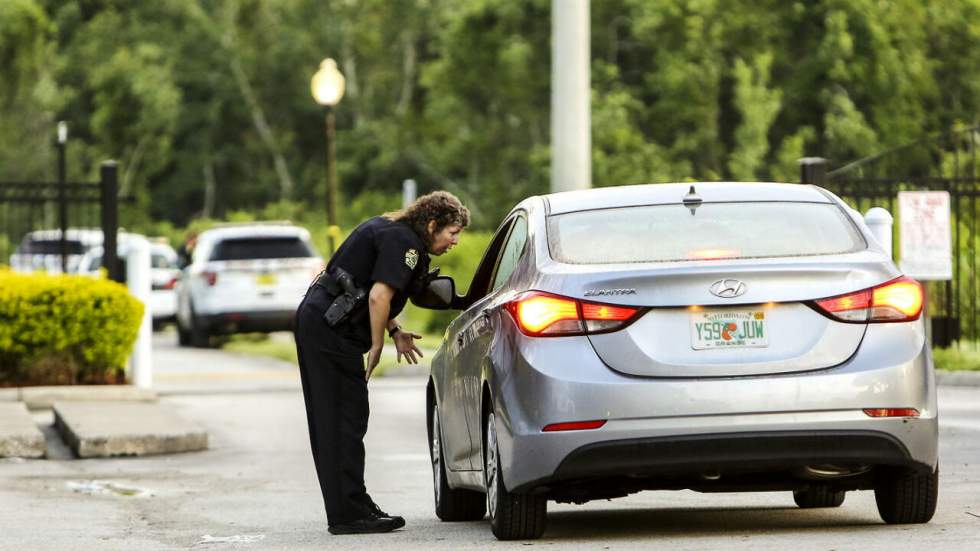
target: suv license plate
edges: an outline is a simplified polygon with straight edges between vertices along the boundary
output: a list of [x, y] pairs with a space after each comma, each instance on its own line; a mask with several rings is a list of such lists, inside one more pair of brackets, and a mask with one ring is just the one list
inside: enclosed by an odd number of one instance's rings
[[275, 274], [268, 273], [264, 273], [257, 276], [256, 284], [262, 286], [271, 286], [277, 284], [277, 278]]
[[734, 347], [768, 347], [768, 329], [765, 311], [742, 311], [726, 310], [724, 311], [706, 311], [693, 313], [690, 320], [691, 338], [691, 345], [693, 349], [698, 350]]

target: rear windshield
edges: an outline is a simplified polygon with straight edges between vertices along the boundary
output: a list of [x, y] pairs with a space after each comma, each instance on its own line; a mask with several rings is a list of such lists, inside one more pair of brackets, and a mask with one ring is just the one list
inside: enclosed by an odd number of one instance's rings
[[296, 237], [266, 237], [258, 238], [226, 239], [218, 243], [212, 252], [210, 260], [236, 260], [286, 258], [302, 258], [315, 256], [312, 249], [305, 241]]
[[[28, 240], [23, 243], [17, 254], [31, 254], [44, 255], [48, 254], [53, 255], [61, 254], [61, 241], [57, 239], [53, 240]], [[77, 240], [68, 239], [66, 242], [66, 253], [72, 255], [77, 255], [84, 254], [85, 248], [81, 242]]]
[[157, 253], [153, 253], [151, 256], [151, 267], [159, 269], [172, 269], [177, 267], [176, 259], [168, 255]]
[[867, 245], [860, 233], [841, 208], [834, 204], [782, 202], [745, 202], [741, 203], [705, 203], [696, 208], [693, 215], [689, 208], [679, 204], [630, 207], [575, 212], [549, 216], [548, 231], [550, 253], [556, 261], [575, 264], [593, 264], [775, 257], [840, 254], [866, 249]]

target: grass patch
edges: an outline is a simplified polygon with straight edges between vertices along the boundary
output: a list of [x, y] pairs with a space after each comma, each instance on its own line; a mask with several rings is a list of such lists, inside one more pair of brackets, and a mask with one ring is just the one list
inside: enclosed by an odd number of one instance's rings
[[933, 348], [933, 353], [935, 368], [952, 371], [980, 371], [980, 351], [973, 348], [973, 343], [965, 343], [959, 347], [953, 347], [945, 349], [937, 348]]
[[[257, 333], [243, 334], [231, 336], [222, 346], [222, 350], [244, 354], [271, 357], [295, 364], [298, 363], [295, 344], [291, 338], [285, 339]], [[388, 369], [397, 369], [406, 363], [397, 364], [394, 346], [388, 341], [381, 357], [379, 364], [372, 377], [383, 376]], [[421, 363], [425, 363], [437, 350], [428, 346], [438, 346], [442, 336], [424, 335], [420, 347], [425, 355]]]

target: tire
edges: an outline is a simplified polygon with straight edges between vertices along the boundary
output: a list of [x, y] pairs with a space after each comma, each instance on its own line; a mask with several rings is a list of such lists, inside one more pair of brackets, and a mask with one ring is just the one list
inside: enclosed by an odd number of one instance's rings
[[547, 514], [547, 500], [543, 495], [523, 494], [512, 494], [505, 487], [499, 462], [499, 450], [497, 439], [494, 413], [490, 412], [487, 417], [484, 460], [484, 474], [487, 490], [487, 500], [492, 532], [499, 540], [539, 539], [546, 528]]
[[202, 324], [196, 315], [192, 305], [191, 307], [190, 316], [191, 326], [189, 329], [189, 340], [191, 346], [199, 348], [209, 348], [211, 339], [207, 327]]
[[824, 486], [818, 486], [802, 491], [793, 491], [793, 497], [795, 502], [799, 507], [804, 509], [817, 508], [829, 508], [841, 506], [844, 501], [846, 492], [844, 491], [836, 491]]
[[176, 319], [176, 325], [178, 341], [178, 346], [187, 347], [191, 345], [191, 335], [189, 330], [182, 325], [179, 315]]
[[934, 516], [938, 495], [938, 466], [931, 474], [920, 474], [912, 470], [899, 468], [883, 470], [876, 479], [874, 489], [876, 502], [880, 516], [887, 524], [916, 524], [928, 522]]
[[441, 430], [439, 419], [438, 409], [434, 403], [432, 409], [432, 421], [430, 441], [430, 457], [432, 461], [435, 513], [440, 520], [449, 522], [481, 520], [485, 516], [486, 508], [486, 497], [484, 493], [470, 490], [451, 488], [448, 484], [443, 457]]

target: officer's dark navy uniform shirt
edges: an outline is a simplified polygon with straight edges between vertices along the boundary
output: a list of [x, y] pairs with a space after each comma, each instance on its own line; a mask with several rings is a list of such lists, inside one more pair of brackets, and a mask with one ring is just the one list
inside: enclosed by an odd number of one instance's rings
[[[396, 290], [390, 305], [389, 319], [394, 318], [402, 311], [410, 295], [413, 282], [428, 273], [429, 256], [421, 239], [410, 226], [401, 222], [396, 222], [379, 215], [364, 222], [357, 227], [343, 243], [332, 257], [327, 267], [329, 273], [338, 266], [351, 274], [357, 286], [368, 293], [375, 282], [383, 282]], [[364, 313], [352, 322], [341, 324], [337, 329], [358, 341], [367, 350], [371, 346], [370, 318], [366, 311], [368, 307], [365, 299]]]

